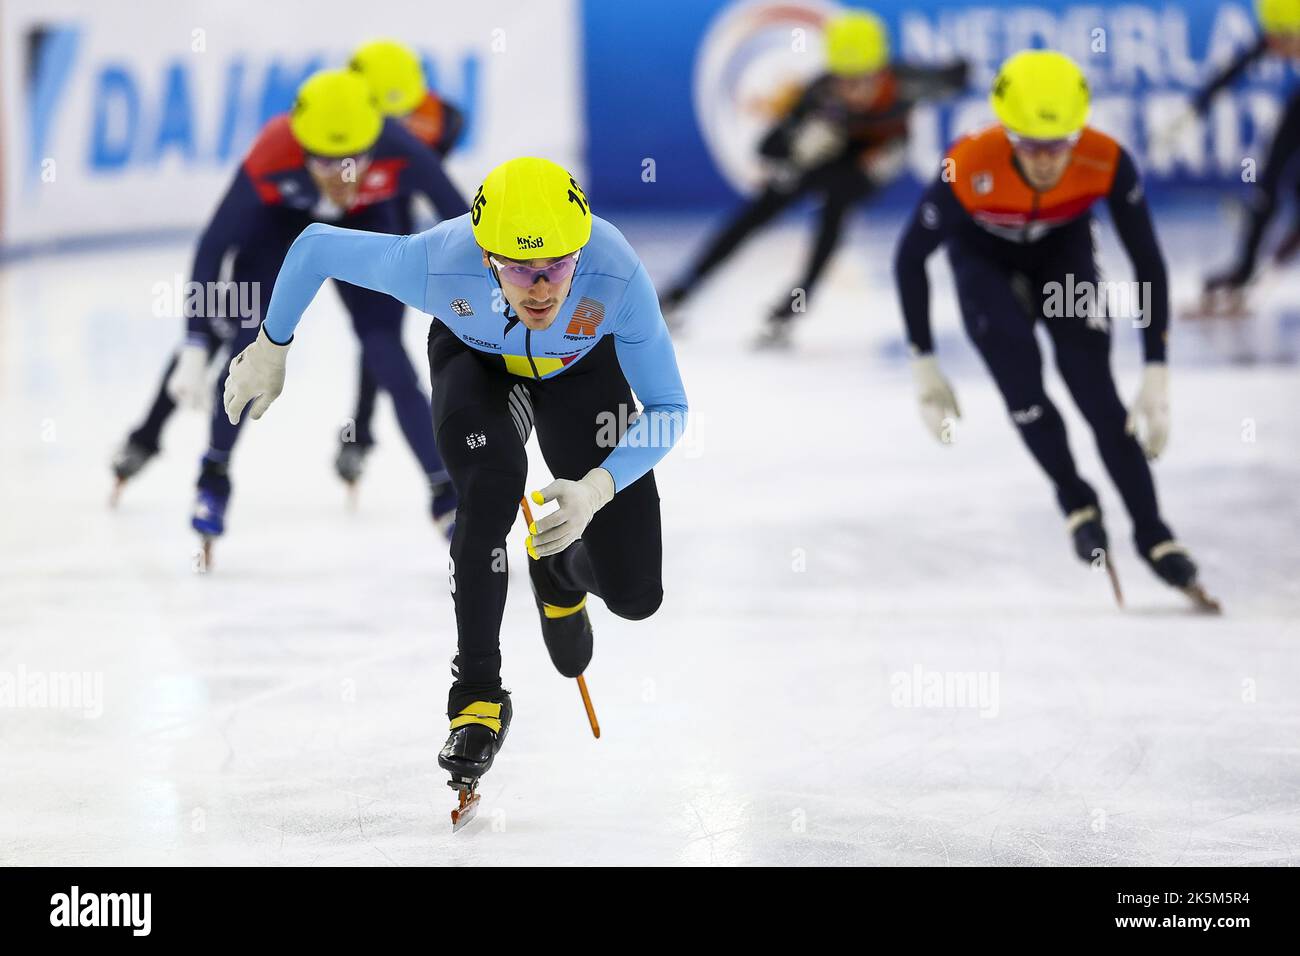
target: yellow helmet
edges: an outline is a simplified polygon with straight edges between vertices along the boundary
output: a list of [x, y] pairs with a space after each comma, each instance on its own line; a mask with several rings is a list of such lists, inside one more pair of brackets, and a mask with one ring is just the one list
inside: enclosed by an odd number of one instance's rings
[[1275, 34], [1300, 34], [1300, 0], [1257, 0], [1257, 15], [1261, 25], [1266, 33]]
[[1015, 54], [1003, 63], [994, 81], [990, 98], [993, 111], [1006, 129], [1015, 134], [1029, 138], [1047, 140], [1068, 138], [1083, 129], [1089, 113], [1090, 103], [1089, 87], [1082, 71], [1069, 57], [1056, 51], [1027, 50]]
[[471, 205], [471, 220], [476, 241], [486, 251], [513, 258], [545, 258], [568, 255], [586, 244], [591, 235], [592, 219], [585, 195], [572, 175], [554, 162], [538, 157], [521, 157], [504, 162], [490, 171], [479, 188]]
[[408, 47], [393, 40], [376, 40], [364, 44], [355, 51], [349, 64], [350, 68], [360, 74], [369, 84], [379, 109], [386, 116], [404, 116], [416, 108], [428, 93], [422, 66], [416, 54]]
[[342, 69], [318, 71], [310, 76], [299, 88], [290, 116], [290, 126], [295, 139], [308, 152], [319, 156], [338, 157], [360, 154], [373, 146], [381, 131], [383, 119], [372, 97], [369, 85], [356, 73]]
[[827, 21], [824, 30], [827, 63], [831, 72], [840, 76], [850, 76], [873, 72], [882, 68], [888, 63], [889, 49], [887, 30], [882, 20], [874, 14], [866, 11], [854, 11], [836, 15]]

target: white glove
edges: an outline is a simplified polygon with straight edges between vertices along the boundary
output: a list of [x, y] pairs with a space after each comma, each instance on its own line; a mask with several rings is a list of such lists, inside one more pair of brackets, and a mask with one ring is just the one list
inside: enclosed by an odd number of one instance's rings
[[1145, 366], [1142, 384], [1137, 397], [1129, 413], [1126, 425], [1128, 432], [1136, 435], [1148, 459], [1154, 460], [1162, 453], [1167, 442], [1170, 428], [1170, 417], [1168, 395], [1168, 369], [1165, 363], [1150, 363]]
[[881, 187], [890, 183], [901, 173], [907, 158], [907, 148], [901, 143], [880, 147], [871, 151], [862, 161], [862, 167], [867, 177], [874, 186]]
[[796, 164], [788, 160], [770, 160], [763, 161], [764, 175], [767, 185], [781, 192], [789, 192], [794, 189], [802, 175]]
[[280, 394], [284, 385], [286, 356], [290, 343], [278, 345], [270, 340], [263, 327], [259, 329], [256, 340], [232, 359], [224, 391], [224, 407], [231, 424], [237, 424], [246, 406], [252, 401], [250, 413], [253, 420], [260, 419], [270, 405]]
[[805, 169], [818, 165], [827, 160], [843, 146], [844, 140], [842, 133], [833, 125], [825, 120], [814, 118], [804, 123], [795, 133], [791, 147], [791, 155], [797, 165]]
[[936, 438], [947, 445], [955, 440], [954, 422], [961, 416], [951, 385], [939, 369], [936, 358], [931, 354], [913, 357], [911, 364], [922, 416], [927, 427]]
[[181, 408], [202, 409], [208, 405], [211, 393], [211, 385], [207, 372], [209, 357], [207, 347], [186, 342], [177, 352], [176, 363], [165, 385], [167, 395]]
[[1172, 156], [1185, 133], [1197, 123], [1199, 115], [1190, 103], [1184, 102], [1175, 107], [1170, 116], [1161, 118], [1163, 122], [1158, 121], [1158, 126], [1148, 145], [1148, 156], [1152, 153], [1167, 157]]
[[532, 523], [526, 543], [530, 556], [535, 559], [561, 552], [578, 540], [596, 512], [613, 498], [615, 491], [613, 476], [603, 468], [597, 466], [578, 481], [558, 479], [539, 491], [534, 491], [531, 496], [534, 503], [541, 504], [553, 500], [559, 501], [558, 510]]

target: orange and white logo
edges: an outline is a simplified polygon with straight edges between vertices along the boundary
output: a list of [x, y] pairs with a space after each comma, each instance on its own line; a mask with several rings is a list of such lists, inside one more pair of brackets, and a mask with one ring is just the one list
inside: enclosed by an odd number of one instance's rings
[[595, 335], [598, 326], [604, 317], [604, 305], [600, 302], [586, 297], [582, 297], [576, 307], [566, 330], [567, 335], [591, 337]]

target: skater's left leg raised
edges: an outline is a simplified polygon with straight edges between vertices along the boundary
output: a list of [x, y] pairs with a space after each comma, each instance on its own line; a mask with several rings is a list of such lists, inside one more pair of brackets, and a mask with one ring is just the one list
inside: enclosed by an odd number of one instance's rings
[[[595, 595], [615, 614], [628, 620], [642, 620], [652, 615], [662, 603], [662, 548], [659, 497], [652, 470], [622, 490], [593, 516], [577, 541], [555, 554], [534, 558], [528, 563], [547, 648], [558, 671], [570, 678], [583, 674], [593, 651], [592, 629], [586, 606], [587, 595]], [[606, 339], [571, 374], [531, 387], [540, 446], [553, 477], [577, 482], [603, 462], [621, 438], [636, 409], [631, 392], [616, 360], [612, 341]]]

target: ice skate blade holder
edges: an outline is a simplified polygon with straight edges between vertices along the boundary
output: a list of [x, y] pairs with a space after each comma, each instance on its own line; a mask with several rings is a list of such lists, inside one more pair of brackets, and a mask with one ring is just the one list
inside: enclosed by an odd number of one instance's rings
[[1124, 610], [1125, 604], [1122, 590], [1116, 570], [1112, 562], [1108, 558], [1105, 567], [1115, 600], [1117, 605], [1120, 610]]
[[199, 547], [195, 552], [193, 558], [193, 570], [200, 575], [206, 575], [212, 568], [212, 554], [214, 537], [209, 535], [200, 535]]
[[480, 795], [477, 790], [478, 780], [473, 778], [454, 777], [446, 783], [451, 788], [457, 791], [458, 799], [458, 806], [450, 811], [453, 832], [457, 832], [475, 818], [480, 802]]
[[[576, 679], [584, 707], [593, 736], [599, 740], [601, 734], [599, 724], [585, 679], [585, 674], [579, 674]], [[521, 498], [520, 504], [526, 525], [531, 526], [534, 520], [527, 496]]]
[[1180, 589], [1193, 603], [1193, 609], [1199, 613], [1210, 615], [1222, 615], [1222, 604], [1215, 598], [1208, 594], [1201, 584], [1193, 584]]

